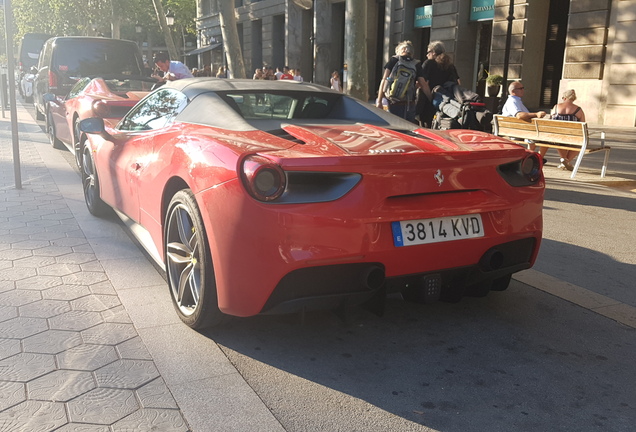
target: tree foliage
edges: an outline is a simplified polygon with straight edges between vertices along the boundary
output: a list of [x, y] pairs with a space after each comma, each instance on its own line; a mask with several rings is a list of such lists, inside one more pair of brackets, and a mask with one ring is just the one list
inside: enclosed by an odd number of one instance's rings
[[[12, 8], [14, 16], [14, 40], [16, 45], [26, 32], [46, 33], [57, 36], [84, 36], [101, 35], [112, 37], [112, 23], [118, 23], [121, 27], [120, 38], [136, 40], [135, 25], [138, 22], [153, 41], [162, 41], [163, 37], [154, 10], [152, 0], [12, 0]], [[175, 15], [175, 27], [180, 33], [182, 27], [185, 35], [195, 35], [196, 0], [161, 0], [165, 10], [171, 10]], [[4, 17], [0, 26], [4, 39]]]

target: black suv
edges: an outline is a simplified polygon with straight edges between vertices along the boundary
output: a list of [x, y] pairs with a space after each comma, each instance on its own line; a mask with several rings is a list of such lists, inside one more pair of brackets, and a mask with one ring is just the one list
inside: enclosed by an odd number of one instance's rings
[[122, 75], [141, 76], [143, 71], [143, 62], [141, 53], [137, 45], [133, 41], [96, 37], [55, 37], [46, 41], [41, 52], [38, 65], [38, 72], [34, 86], [34, 102], [37, 120], [45, 120], [47, 113], [46, 103], [43, 98], [44, 94], [49, 93], [60, 96], [65, 96], [80, 77], [93, 76]]
[[[40, 52], [46, 40], [52, 37], [51, 35], [40, 33], [26, 33], [21, 40], [19, 46], [18, 68], [19, 72], [19, 80], [21, 81], [23, 76], [30, 71], [32, 67], [37, 65]], [[21, 96], [25, 97], [22, 91], [22, 86], [18, 86]]]

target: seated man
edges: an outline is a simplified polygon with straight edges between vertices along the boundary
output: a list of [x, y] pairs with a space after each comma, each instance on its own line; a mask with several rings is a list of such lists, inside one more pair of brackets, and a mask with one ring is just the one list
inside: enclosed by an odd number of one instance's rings
[[[513, 81], [509, 86], [509, 95], [502, 109], [502, 116], [513, 117], [529, 121], [533, 118], [543, 118], [547, 116], [546, 111], [539, 111], [535, 113], [531, 113], [525, 106], [522, 101], [522, 97], [524, 93], [524, 85], [519, 81]], [[539, 152], [543, 159], [544, 165], [546, 162], [544, 156], [548, 149], [547, 147], [541, 147]], [[531, 150], [535, 150], [536, 146], [533, 142], [526, 140]]]

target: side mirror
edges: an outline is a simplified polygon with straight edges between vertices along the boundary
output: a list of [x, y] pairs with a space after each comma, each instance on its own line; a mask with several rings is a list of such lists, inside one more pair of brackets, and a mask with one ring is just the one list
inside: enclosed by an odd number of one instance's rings
[[56, 96], [54, 94], [50, 93], [45, 93], [43, 96], [43, 100], [46, 102], [53, 102], [56, 100]]
[[103, 119], [98, 117], [94, 117], [88, 118], [80, 121], [79, 126], [80, 131], [90, 134], [104, 134], [106, 133]]

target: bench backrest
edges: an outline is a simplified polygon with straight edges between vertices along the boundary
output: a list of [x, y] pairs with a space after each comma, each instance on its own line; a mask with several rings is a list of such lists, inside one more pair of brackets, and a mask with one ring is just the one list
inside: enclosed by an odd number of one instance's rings
[[541, 119], [533, 119], [533, 123], [536, 125], [537, 135], [537, 141], [548, 142], [580, 146], [586, 145], [588, 136], [587, 123], [581, 122]]
[[504, 136], [525, 139], [536, 139], [537, 134], [535, 125], [529, 121], [519, 119], [515, 117], [510, 117], [499, 115], [494, 115], [494, 133], [498, 136]]
[[495, 135], [515, 138], [532, 140], [537, 142], [541, 142], [583, 146], [587, 145], [588, 135], [587, 123], [583, 122], [577, 122], [535, 118], [530, 121], [519, 119], [515, 117], [507, 117], [499, 115], [494, 115]]

